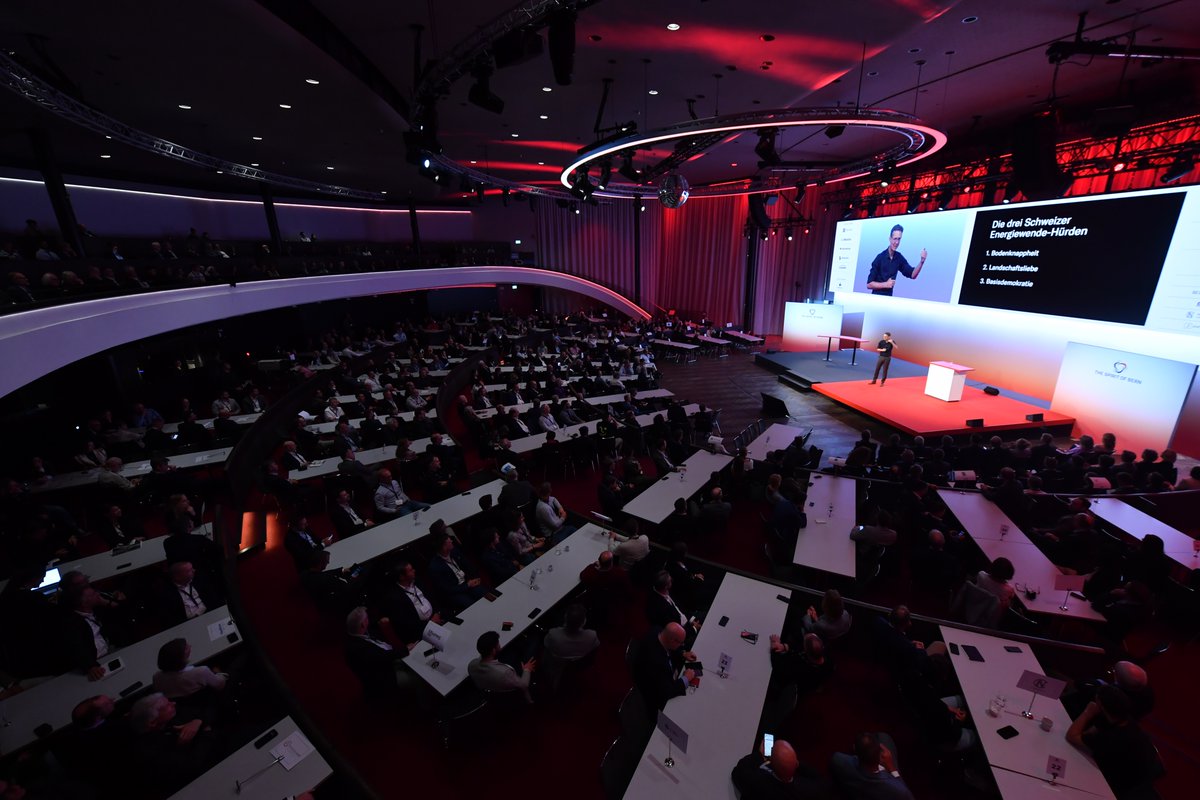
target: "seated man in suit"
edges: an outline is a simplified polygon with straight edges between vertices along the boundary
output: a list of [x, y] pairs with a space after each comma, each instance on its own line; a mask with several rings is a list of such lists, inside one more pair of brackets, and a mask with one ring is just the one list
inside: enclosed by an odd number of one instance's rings
[[886, 734], [862, 733], [855, 739], [855, 755], [835, 753], [831, 759], [830, 772], [834, 782], [844, 796], [864, 800], [913, 800], [913, 795], [901, 777], [895, 751], [894, 741]]
[[440, 457], [434, 456], [430, 458], [422, 477], [422, 487], [427, 501], [434, 503], [444, 500], [454, 495], [456, 490], [451, 481], [451, 476], [443, 469]]
[[65, 658], [63, 665], [85, 672], [90, 680], [100, 680], [107, 671], [98, 662], [122, 644], [125, 635], [121, 618], [92, 585], [84, 581], [63, 586], [59, 606], [62, 611], [57, 634], [52, 637], [58, 640]]
[[429, 578], [436, 594], [453, 613], [461, 611], [485, 595], [486, 591], [479, 578], [469, 576], [457, 551], [454, 539], [447, 534], [442, 534], [436, 554], [431, 560], [429, 571]]
[[289, 471], [307, 469], [309, 465], [309, 459], [304, 456], [299, 450], [296, 442], [292, 440], [288, 440], [283, 443], [283, 451], [282, 462], [285, 469]]
[[514, 510], [522, 508], [532, 502], [537, 497], [537, 491], [529, 481], [522, 480], [518, 471], [514, 469], [509, 471], [505, 476], [506, 482], [498, 497], [498, 504], [506, 510]]
[[355, 450], [351, 448], [344, 448], [343, 453], [343, 459], [339, 462], [338, 469], [339, 473], [358, 477], [369, 491], [373, 492], [377, 486], [377, 477], [371, 468], [356, 459]]
[[284, 544], [285, 549], [293, 559], [298, 571], [303, 570], [313, 552], [322, 550], [333, 541], [333, 534], [320, 538], [309, 530], [309, 524], [306, 516], [298, 516], [289, 527], [285, 535]]
[[666, 627], [642, 640], [637, 648], [633, 668], [634, 683], [643, 697], [648, 713], [653, 720], [671, 698], [684, 695], [689, 684], [698, 685], [699, 681], [692, 669], [684, 669], [684, 661], [694, 661], [694, 655], [684, 651], [686, 633], [678, 623], [669, 623]]
[[346, 619], [346, 634], [345, 655], [348, 664], [363, 685], [364, 692], [370, 696], [383, 695], [396, 689], [401, 660], [411, 651], [412, 647], [395, 647], [381, 636], [373, 634], [370, 628], [370, 620], [367, 610], [361, 605], [351, 610]]
[[436, 612], [428, 595], [417, 585], [415, 569], [411, 563], [401, 560], [396, 563], [389, 572], [387, 582], [375, 592], [375, 601], [383, 616], [389, 623], [397, 639], [410, 647], [421, 640], [426, 626], [430, 621], [442, 625], [442, 616]]
[[522, 674], [518, 675], [513, 667], [498, 660], [500, 649], [500, 637], [496, 631], [487, 631], [479, 636], [476, 647], [479, 656], [468, 664], [468, 673], [476, 687], [485, 691], [498, 692], [520, 691], [527, 703], [533, 703], [529, 692], [529, 686], [538, 661], [532, 658], [520, 664]]
[[364, 567], [328, 569], [330, 554], [325, 550], [311, 552], [305, 569], [300, 576], [300, 583], [319, 608], [337, 614], [341, 614], [362, 603], [363, 595], [362, 587], [366, 580], [367, 572]]
[[653, 462], [656, 468], [658, 477], [661, 477], [670, 473], [677, 472], [678, 468], [671, 458], [668, 452], [668, 444], [665, 438], [658, 441], [655, 449], [652, 454]]
[[352, 505], [349, 491], [343, 489], [338, 492], [335, 505], [330, 508], [329, 515], [339, 538], [345, 538], [371, 527], [375, 524], [373, 519], [361, 517]]
[[129, 714], [129, 725], [134, 735], [131, 748], [133, 756], [132, 770], [154, 796], [168, 796], [212, 767], [220, 758], [222, 746], [220, 738], [202, 718], [188, 719], [177, 710], [176, 704], [159, 692], [137, 700]]
[[652, 627], [663, 628], [672, 623], [678, 624], [685, 629], [687, 647], [691, 646], [701, 626], [701, 622], [694, 616], [687, 613], [679, 606], [671, 595], [672, 581], [671, 574], [665, 570], [660, 570], [655, 577], [652, 590], [647, 596], [646, 613], [648, 621]]
[[817, 772], [809, 766], [801, 764], [793, 747], [784, 740], [776, 739], [770, 756], [763, 756], [761, 743], [759, 750], [741, 759], [732, 771], [731, 780], [744, 800], [822, 800], [832, 796], [829, 788]]
[[198, 575], [190, 562], [182, 561], [171, 564], [168, 569], [168, 582], [161, 594], [160, 605], [163, 610], [164, 622], [169, 625], [176, 625], [203, 614], [220, 606], [224, 603], [223, 593], [217, 585]]

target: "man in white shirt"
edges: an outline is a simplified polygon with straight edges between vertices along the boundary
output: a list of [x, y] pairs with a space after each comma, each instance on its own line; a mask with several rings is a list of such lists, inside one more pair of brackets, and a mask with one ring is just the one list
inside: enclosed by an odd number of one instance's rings
[[341, 420], [345, 413], [341, 406], [340, 402], [335, 396], [329, 400], [328, 406], [324, 409], [323, 418], [326, 422], [337, 422]]
[[185, 620], [197, 617], [205, 613], [209, 610], [198, 588], [194, 585], [195, 571], [193, 566], [190, 562], [182, 561], [171, 565], [169, 569], [171, 581], [181, 603]]
[[628, 570], [635, 564], [645, 558], [649, 553], [649, 541], [647, 535], [637, 533], [635, 528], [633, 535], [627, 537], [615, 532], [610, 532], [610, 538], [617, 543], [613, 550], [614, 555], [618, 560], [621, 567]]
[[137, 481], [132, 481], [124, 477], [121, 473], [124, 465], [121, 459], [116, 457], [110, 457], [105, 462], [104, 467], [97, 475], [98, 482], [105, 485], [113, 486], [122, 490], [129, 491], [136, 487]]
[[535, 514], [537, 525], [542, 536], [548, 540], [551, 545], [556, 545], [576, 530], [574, 526], [566, 525], [567, 513], [559, 501], [551, 495], [552, 488], [550, 482], [544, 482], [539, 489]]
[[405, 404], [408, 409], [414, 411], [421, 409], [425, 409], [428, 405], [426, 401], [419, 393], [418, 389], [414, 386], [409, 386], [405, 399]]
[[386, 518], [396, 518], [416, 511], [430, 508], [429, 504], [413, 500], [406, 495], [400, 482], [394, 479], [390, 470], [385, 468], [378, 471], [378, 477], [380, 482], [374, 496], [375, 508]]
[[556, 420], [552, 417], [548, 404], [543, 404], [540, 408], [538, 421], [540, 429], [544, 432], [558, 431], [560, 427]]
[[223, 391], [219, 397], [213, 401], [211, 408], [214, 416], [219, 416], [222, 411], [226, 411], [231, 415], [236, 415], [240, 414], [240, 405], [230, 395], [229, 391]]

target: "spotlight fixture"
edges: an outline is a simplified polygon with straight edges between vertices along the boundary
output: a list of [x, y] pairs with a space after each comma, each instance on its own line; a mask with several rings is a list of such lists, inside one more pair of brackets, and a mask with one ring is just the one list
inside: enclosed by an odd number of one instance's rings
[[793, 229], [789, 228], [785, 231], [786, 240], [790, 242], [794, 240], [794, 233]]
[[1176, 182], [1188, 175], [1195, 168], [1195, 159], [1193, 155], [1184, 153], [1179, 155], [1171, 165], [1164, 171], [1159, 180], [1163, 184], [1168, 184]]
[[825, 128], [824, 133], [825, 136], [830, 139], [836, 139], [844, 133], [845, 129], [845, 125], [830, 125]]
[[577, 171], [570, 192], [573, 196], [581, 200], [588, 200], [591, 196], [595, 189], [590, 180], [586, 169]]
[[888, 187], [892, 182], [894, 178], [894, 167], [890, 164], [881, 169], [880, 187]]
[[666, 28], [670, 31], [674, 32], [680, 30], [681, 26], [677, 23], [671, 22], [673, 23], [667, 23]]
[[646, 212], [646, 206], [641, 196], [635, 196], [634, 200], [638, 207], [639, 212]]
[[907, 202], [906, 211], [907, 214], [915, 213], [919, 209], [920, 199], [914, 194], [910, 194]]
[[633, 153], [627, 151], [621, 154], [622, 162], [618, 170], [621, 175], [632, 182], [638, 184], [643, 182], [641, 175], [633, 164]]
[[1010, 181], [1006, 186], [1002, 201], [1003, 204], [1009, 204], [1014, 200], [1019, 190], [1016, 184]]
[[952, 200], [954, 195], [954, 191], [952, 187], [947, 187], [941, 191], [937, 199], [937, 211], [945, 210]]
[[469, 102], [487, 111], [497, 114], [502, 114], [505, 105], [504, 101], [492, 92], [490, 86], [490, 78], [493, 72], [491, 62], [485, 62], [477, 65], [471, 73], [475, 81], [473, 85], [469, 88], [467, 97]]
[[795, 195], [793, 201], [796, 205], [800, 205], [803, 201], [806, 195], [807, 185], [803, 179], [796, 182], [795, 189]]
[[612, 164], [611, 160], [605, 160], [601, 162], [600, 169], [600, 174], [598, 179], [597, 186], [600, 190], [604, 190], [607, 188], [612, 172]]
[[581, 214], [581, 210], [578, 204], [572, 202], [571, 207], [572, 211], [577, 215]]
[[760, 158], [759, 168], [767, 166], [775, 166], [781, 163], [781, 159], [775, 147], [776, 128], [764, 128], [757, 131], [759, 139], [754, 149], [755, 154]]

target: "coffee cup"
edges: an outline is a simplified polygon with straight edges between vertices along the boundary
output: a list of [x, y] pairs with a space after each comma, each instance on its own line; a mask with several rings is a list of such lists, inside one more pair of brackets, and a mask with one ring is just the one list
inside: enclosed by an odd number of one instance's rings
[[1040, 726], [1042, 730], [1048, 732], [1052, 729], [1053, 725], [1053, 721], [1049, 716], [1045, 716], [1041, 719]]

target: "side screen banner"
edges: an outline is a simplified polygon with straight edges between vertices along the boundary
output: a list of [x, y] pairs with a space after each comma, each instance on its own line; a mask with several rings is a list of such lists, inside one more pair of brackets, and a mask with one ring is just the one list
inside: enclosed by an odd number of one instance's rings
[[1137, 325], [1145, 323], [1184, 200], [1183, 192], [1092, 201], [1037, 208], [1008, 207], [977, 211], [958, 300], [959, 304]]

